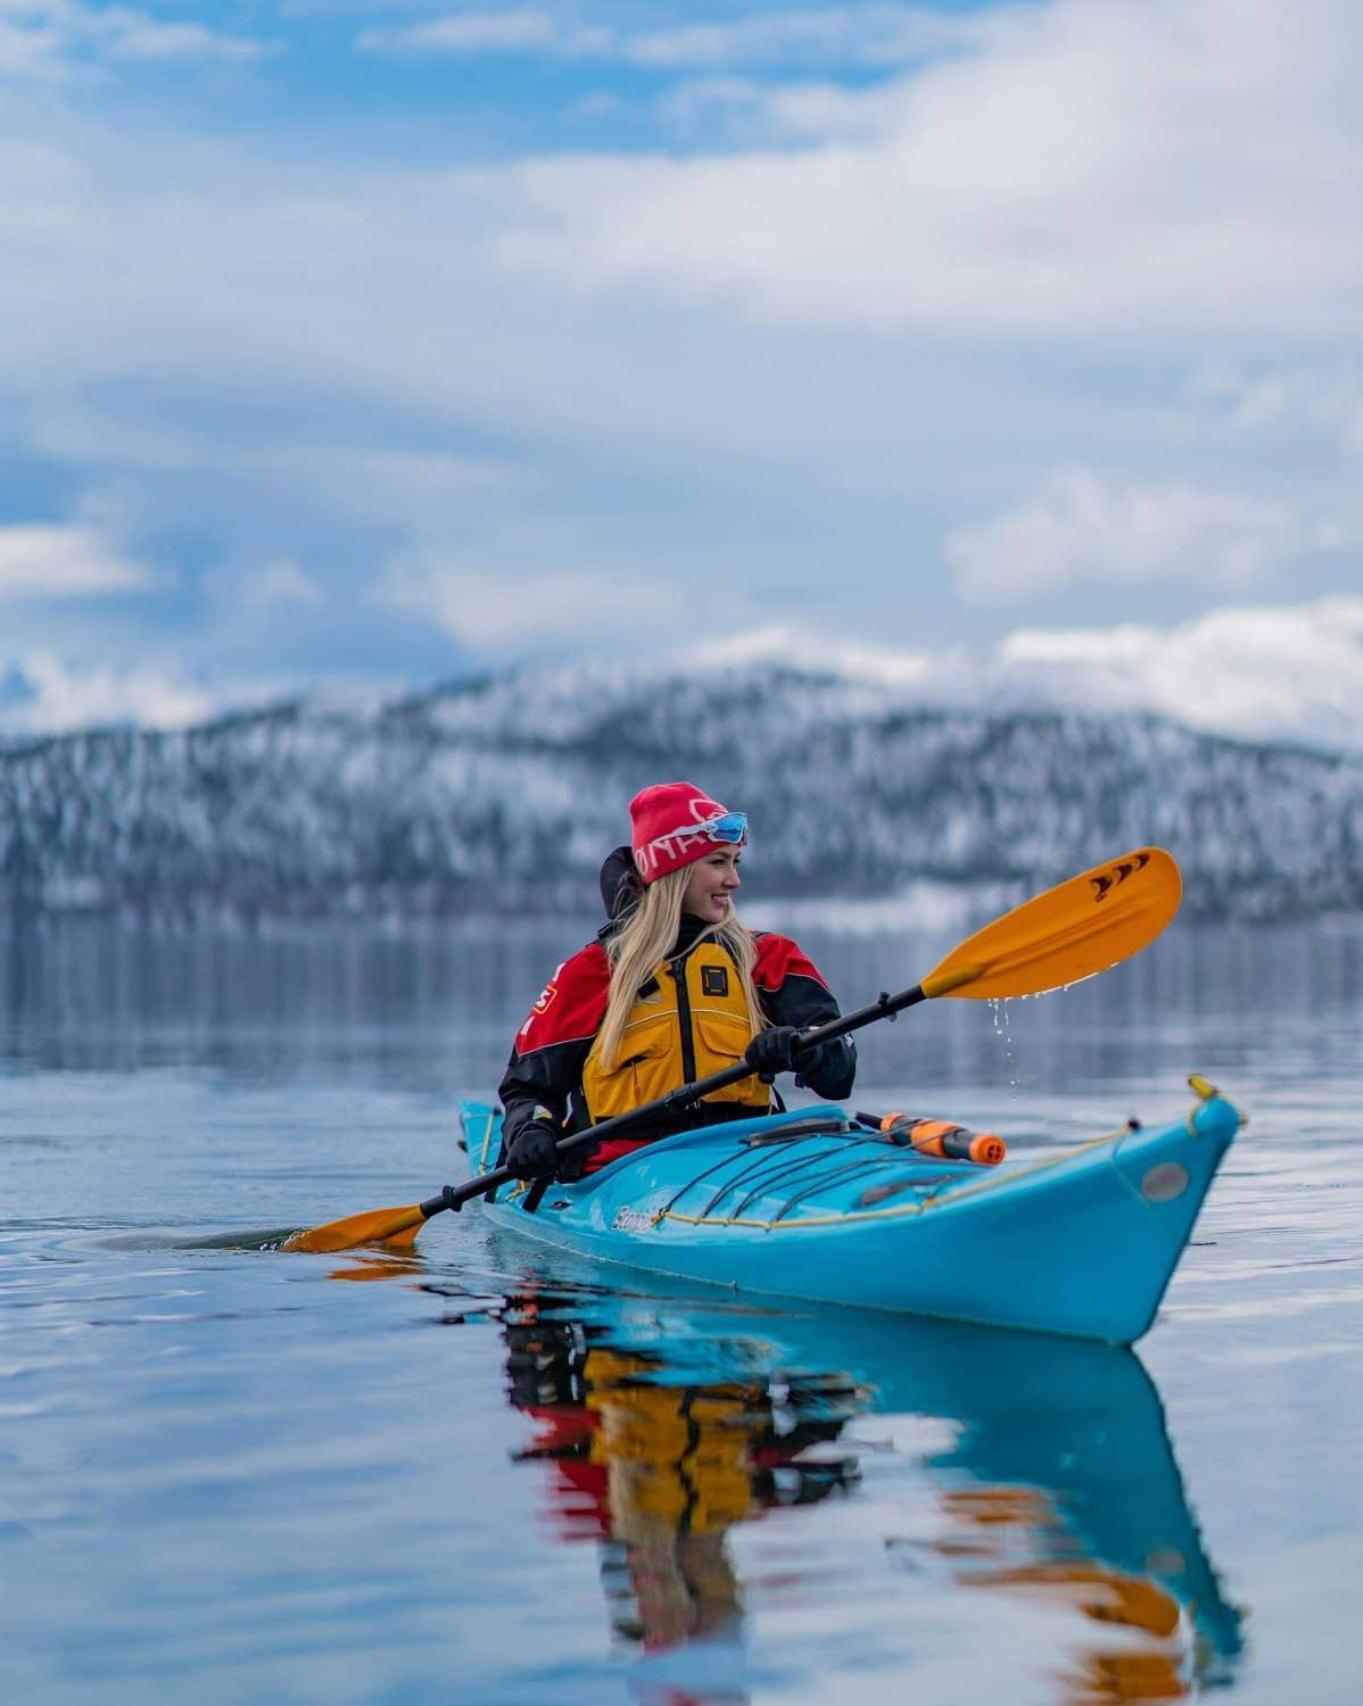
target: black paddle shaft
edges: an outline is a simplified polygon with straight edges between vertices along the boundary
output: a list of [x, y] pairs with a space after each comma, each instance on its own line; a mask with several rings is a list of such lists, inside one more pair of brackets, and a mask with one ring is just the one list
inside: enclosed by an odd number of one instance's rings
[[[556, 1148], [564, 1155], [623, 1132], [646, 1117], [678, 1114], [708, 1095], [752, 1075], [752, 1069], [745, 1060], [692, 1083], [686, 1084], [651, 1102], [559, 1140]], [[795, 1044], [796, 1055], [884, 1018], [893, 1019], [900, 1011], [927, 999], [921, 984], [892, 995], [883, 991], [874, 1003], [804, 1033]], [[518, 1176], [504, 1166], [457, 1187], [446, 1185], [440, 1193], [419, 1204], [425, 1219], [445, 1210], [458, 1211], [466, 1203]]]

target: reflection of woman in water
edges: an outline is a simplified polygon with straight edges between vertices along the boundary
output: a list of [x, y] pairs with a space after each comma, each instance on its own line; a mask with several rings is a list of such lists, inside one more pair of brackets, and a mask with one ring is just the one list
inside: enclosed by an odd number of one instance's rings
[[[1223, 1599], [1184, 1496], [1157, 1395], [1140, 1361], [1125, 1350], [931, 1322], [878, 1323], [851, 1313], [763, 1323], [761, 1341], [713, 1331], [703, 1339], [711, 1358], [731, 1343], [737, 1378], [699, 1381], [679, 1368], [665, 1348], [672, 1335], [665, 1312], [647, 1343], [602, 1315], [596, 1323], [542, 1314], [535, 1297], [510, 1299], [503, 1319], [511, 1402], [535, 1423], [535, 1442], [519, 1456], [552, 1466], [551, 1499], [560, 1537], [597, 1540], [615, 1627], [624, 1636], [656, 1649], [732, 1628], [742, 1616], [742, 1590], [727, 1549], [727, 1529], [782, 1504], [815, 1503], [858, 1482], [857, 1458], [843, 1432], [852, 1419], [871, 1410], [941, 1417], [955, 1424], [952, 1445], [921, 1465], [938, 1487], [939, 1534], [906, 1542], [908, 1567], [957, 1588], [1068, 1605], [1082, 1622], [1056, 1668], [1057, 1699], [1079, 1704], [1177, 1698], [1230, 1677], [1241, 1646], [1240, 1613]], [[687, 1311], [675, 1342], [696, 1341], [698, 1318]], [[808, 1462], [805, 1450], [837, 1440], [840, 1450]]]
[[782, 1396], [794, 1424], [779, 1429], [766, 1381], [669, 1384], [661, 1357], [612, 1348], [600, 1342], [603, 1333], [569, 1321], [541, 1318], [533, 1299], [516, 1300], [504, 1321], [511, 1401], [536, 1422], [535, 1443], [519, 1456], [553, 1464], [552, 1496], [558, 1531], [564, 1540], [594, 1538], [605, 1544], [604, 1564], [617, 1630], [653, 1649], [722, 1630], [741, 1613], [740, 1589], [725, 1548], [727, 1529], [777, 1503], [810, 1503], [846, 1486], [856, 1477], [856, 1459], [850, 1455], [801, 1465], [795, 1459], [808, 1445], [835, 1439], [864, 1400], [849, 1389], [840, 1406], [821, 1382], [817, 1394], [819, 1415], [803, 1415], [799, 1386]]

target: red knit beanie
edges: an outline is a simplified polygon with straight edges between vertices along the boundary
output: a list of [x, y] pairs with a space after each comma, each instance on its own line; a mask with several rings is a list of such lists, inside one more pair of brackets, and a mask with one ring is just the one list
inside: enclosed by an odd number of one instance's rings
[[649, 786], [638, 793], [630, 803], [633, 857], [642, 882], [647, 885], [675, 870], [693, 863], [727, 843], [704, 833], [702, 825], [726, 815], [726, 809], [689, 782], [680, 781]]

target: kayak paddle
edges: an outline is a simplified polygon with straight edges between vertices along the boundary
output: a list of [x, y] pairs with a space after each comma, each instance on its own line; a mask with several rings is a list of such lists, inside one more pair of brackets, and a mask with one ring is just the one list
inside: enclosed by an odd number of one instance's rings
[[[801, 1051], [896, 1014], [922, 1001], [946, 996], [996, 999], [1044, 993], [1094, 976], [1142, 950], [1166, 927], [1178, 909], [1182, 883], [1173, 857], [1161, 849], [1147, 846], [1100, 865], [1038, 895], [980, 929], [951, 952], [918, 985], [896, 994], [882, 993], [874, 1003], [804, 1033]], [[368, 1211], [297, 1233], [284, 1242], [282, 1249], [330, 1253], [377, 1241], [410, 1246], [425, 1221], [441, 1211], [455, 1210], [516, 1176], [504, 1165], [458, 1187], [448, 1186], [425, 1202]], [[563, 1155], [620, 1133], [646, 1116], [676, 1114], [703, 1097], [751, 1075], [747, 1062], [738, 1063], [562, 1140], [556, 1146]]]

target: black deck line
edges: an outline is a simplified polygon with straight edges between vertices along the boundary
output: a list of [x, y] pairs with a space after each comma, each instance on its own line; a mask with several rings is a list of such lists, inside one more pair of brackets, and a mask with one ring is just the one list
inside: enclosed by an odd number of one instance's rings
[[840, 1183], [845, 1179], [855, 1179], [860, 1171], [881, 1172], [904, 1164], [902, 1157], [886, 1157], [874, 1160], [868, 1168], [865, 1160], [855, 1166], [837, 1168], [809, 1182], [789, 1198], [772, 1218], [771, 1224], [776, 1224], [797, 1204], [820, 1190]]
[[[660, 1215], [668, 1213], [686, 1192], [722, 1168], [729, 1166], [742, 1158], [742, 1152], [735, 1151], [723, 1155], [683, 1184], [660, 1210], [654, 1211]], [[773, 1158], [776, 1146], [772, 1145], [750, 1161], [750, 1165], [759, 1165]], [[811, 1133], [801, 1136], [787, 1140], [792, 1148], [809, 1141], [816, 1136], [829, 1135], [825, 1132]]]
[[[794, 1140], [789, 1146], [781, 1150], [763, 1149], [752, 1156], [729, 1178], [725, 1180], [720, 1189], [700, 1212], [699, 1219], [708, 1216], [715, 1203], [721, 1200], [732, 1188], [745, 1182], [764, 1168], [771, 1168], [777, 1174], [790, 1163], [790, 1151], [820, 1140], [825, 1134], [813, 1133], [806, 1137]], [[730, 1156], [725, 1158], [725, 1164], [732, 1164], [738, 1157]], [[717, 1167], [705, 1170], [709, 1173], [719, 1171]], [[685, 1192], [678, 1192], [674, 1202]]]
[[[933, 1199], [948, 1186], [961, 1182], [957, 1176], [936, 1175], [922, 1181], [907, 1179], [881, 1186], [872, 1186], [860, 1198], [855, 1212], [864, 1212], [879, 1207], [881, 1201], [908, 1189], [921, 1192], [925, 1201]], [[866, 1198], [876, 1191], [884, 1193], [875, 1203], [868, 1203]]]
[[[750, 1194], [771, 1188], [779, 1181], [799, 1173], [805, 1168], [820, 1165], [827, 1157], [822, 1147], [816, 1154], [793, 1160], [788, 1149], [784, 1154], [763, 1154], [728, 1178], [700, 1212], [698, 1218], [708, 1218], [727, 1195], [756, 1179], [757, 1183]], [[851, 1139], [852, 1143], [860, 1147], [862, 1139]]]
[[[827, 1158], [821, 1150], [819, 1154], [791, 1162], [788, 1154], [777, 1158], [777, 1165], [761, 1175], [745, 1201], [761, 1191], [777, 1188], [783, 1180]], [[760, 1164], [772, 1161], [771, 1156], [763, 1156], [760, 1163], [742, 1170], [725, 1182], [700, 1213], [699, 1219], [708, 1218], [724, 1197], [739, 1186], [750, 1183], [760, 1172]], [[840, 1147], [843, 1153], [852, 1148], [871, 1147], [885, 1147], [884, 1137], [851, 1138]]]
[[[865, 1156], [850, 1164], [833, 1157], [820, 1158], [832, 1163], [829, 1170], [807, 1180], [798, 1195], [818, 1190], [825, 1184], [838, 1181], [847, 1176], [855, 1177], [860, 1173], [873, 1175], [884, 1170], [886, 1165], [902, 1165], [902, 1157]], [[759, 1182], [730, 1212], [727, 1218], [737, 1220], [754, 1200], [791, 1183], [789, 1174], [785, 1179], [776, 1179]]]
[[[765, 1153], [755, 1158], [760, 1161], [770, 1159], [783, 1146], [794, 1147], [816, 1136], [845, 1135], [859, 1128], [845, 1116], [840, 1116], [842, 1123], [814, 1123], [820, 1116], [807, 1115], [790, 1121], [758, 1139]], [[680, 1198], [690, 1189], [720, 1169], [740, 1159], [739, 1152], [730, 1152], [720, 1157], [681, 1186], [656, 1214], [660, 1217], [670, 1212]], [[745, 1139], [745, 1146], [752, 1144], [754, 1139]]]

